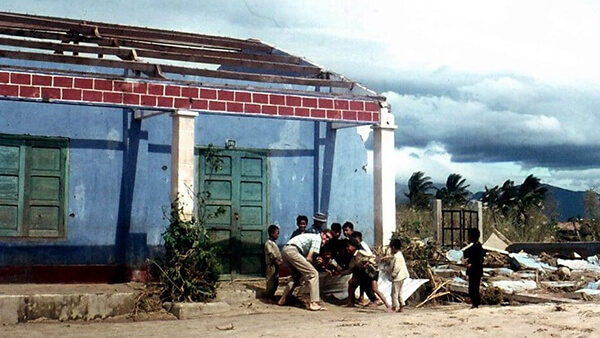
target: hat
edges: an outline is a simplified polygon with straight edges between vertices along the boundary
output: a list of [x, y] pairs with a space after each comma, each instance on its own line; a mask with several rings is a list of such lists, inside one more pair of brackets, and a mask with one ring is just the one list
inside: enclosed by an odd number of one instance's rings
[[321, 212], [316, 212], [313, 218], [314, 221], [323, 222], [323, 223], [327, 222], [327, 215]]

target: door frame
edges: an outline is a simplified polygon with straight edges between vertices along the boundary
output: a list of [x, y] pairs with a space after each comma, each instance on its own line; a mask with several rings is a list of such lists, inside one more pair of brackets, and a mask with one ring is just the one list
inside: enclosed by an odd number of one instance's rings
[[[265, 188], [265, 214], [264, 229], [261, 241], [261, 249], [268, 238], [267, 229], [271, 219], [270, 204], [270, 152], [268, 149], [254, 148], [237, 148], [215, 147], [211, 145], [199, 145], [195, 147], [196, 167], [194, 180], [196, 188], [196, 195], [206, 190], [202, 184], [206, 175], [203, 170], [202, 152], [212, 148], [217, 152], [239, 152], [254, 153], [264, 158], [264, 164], [265, 172], [264, 176]], [[245, 275], [241, 274], [238, 267], [231, 266], [232, 273], [224, 272], [220, 275], [220, 280], [249, 279], [264, 276], [265, 265], [264, 254], [261, 257], [261, 270], [260, 275]], [[231, 251], [238, 250], [241, 255], [241, 247], [240, 243], [234, 244]], [[195, 205], [194, 212], [196, 218], [198, 215], [198, 209]]]

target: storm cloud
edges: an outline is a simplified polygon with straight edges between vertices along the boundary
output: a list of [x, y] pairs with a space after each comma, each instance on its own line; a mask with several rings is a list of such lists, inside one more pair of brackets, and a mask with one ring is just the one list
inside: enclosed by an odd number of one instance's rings
[[418, 92], [406, 94], [390, 91], [384, 93], [392, 107], [397, 123], [396, 147], [424, 147], [432, 143], [441, 144], [451, 156], [451, 160], [457, 162], [515, 162], [525, 167], [546, 167], [550, 169], [584, 169], [600, 167], [600, 134], [596, 128], [600, 123], [597, 111], [600, 106], [600, 86], [577, 88], [540, 83], [535, 80], [502, 75], [489, 77], [458, 85], [443, 86], [443, 76], [440, 84], [434, 85], [428, 90], [431, 80], [427, 83], [403, 84], [403, 87], [420, 88]]
[[599, 131], [600, 83], [596, 72], [600, 49], [595, 42], [600, 34], [600, 3], [593, 1], [528, 0], [452, 1], [441, 0], [392, 2], [381, 0], [366, 2], [357, 0], [337, 1], [307, 0], [300, 1], [214, 0], [79, 1], [55, 0], [22, 0], [3, 4], [3, 10], [152, 27], [242, 38], [256, 38], [342, 74], [386, 96], [397, 119], [396, 144], [398, 178], [407, 179], [411, 172], [422, 170], [437, 180], [452, 172], [460, 172], [473, 185], [497, 184], [508, 178], [519, 181], [532, 172], [542, 178], [543, 182], [574, 189], [600, 186], [600, 135]]

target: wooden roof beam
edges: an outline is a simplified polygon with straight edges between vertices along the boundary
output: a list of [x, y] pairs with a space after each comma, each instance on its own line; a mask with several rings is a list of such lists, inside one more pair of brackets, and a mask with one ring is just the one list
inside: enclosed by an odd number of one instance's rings
[[94, 43], [103, 46], [117, 47], [117, 46], [168, 52], [187, 54], [201, 54], [212, 57], [224, 57], [233, 59], [250, 60], [291, 64], [300, 64], [302, 59], [296, 56], [245, 53], [238, 51], [221, 51], [202, 48], [186, 47], [150, 42], [143, 42], [130, 39], [103, 37], [101, 38], [70, 34], [62, 32], [48, 32], [31, 29], [3, 27], [0, 24], [0, 34], [13, 36], [52, 40]]
[[[5, 38], [0, 37], [0, 45], [13, 46], [36, 49], [49, 50], [57, 52], [71, 52], [75, 55], [78, 53], [86, 53], [104, 55], [114, 55], [122, 59], [129, 60], [136, 60], [141, 57], [201, 63], [219, 65], [226, 65], [267, 70], [291, 72], [311, 76], [317, 76], [321, 73], [321, 69], [312, 66], [294, 65], [260, 61], [208, 56], [200, 54], [189, 54], [166, 52], [143, 49], [126, 49], [114, 47], [88, 46], [84, 45], [64, 43], [57, 43], [19, 39]], [[136, 57], [131, 57], [134, 53]]]
[[20, 14], [5, 12], [0, 12], [0, 24], [5, 26], [25, 28], [32, 28], [57, 32], [76, 32], [86, 36], [127, 38], [144, 41], [171, 42], [176, 42], [190, 46], [208, 46], [216, 48], [229, 49], [241, 49], [257, 51], [268, 53], [273, 49], [271, 47], [256, 41], [219, 37], [198, 34], [129, 26], [77, 20]]
[[333, 87], [350, 89], [355, 84], [352, 82], [285, 76], [263, 74], [259, 74], [218, 70], [211, 70], [169, 65], [160, 65], [149, 63], [92, 58], [87, 58], [79, 56], [26, 52], [4, 50], [0, 50], [0, 57], [35, 61], [65, 63], [112, 68], [128, 69], [145, 73], [150, 74], [155, 72], [158, 65], [163, 74], [169, 73], [214, 78], [219, 78], [262, 83], [293, 84], [297, 85], [323, 87]]

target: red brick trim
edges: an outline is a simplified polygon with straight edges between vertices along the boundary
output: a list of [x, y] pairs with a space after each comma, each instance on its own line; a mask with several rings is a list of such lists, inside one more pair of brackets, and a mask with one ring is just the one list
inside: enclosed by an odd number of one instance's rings
[[187, 85], [169, 84], [128, 80], [115, 80], [99, 78], [41, 74], [7, 70], [0, 72], [0, 99], [33, 100], [47, 102], [59, 102], [121, 106], [146, 109], [167, 109], [180, 108], [209, 111], [220, 113], [277, 116], [317, 120], [344, 121], [375, 123], [380, 120], [379, 105], [376, 101], [358, 100], [345, 98], [321, 97], [293, 94], [261, 92], [245, 90], [224, 90]]

